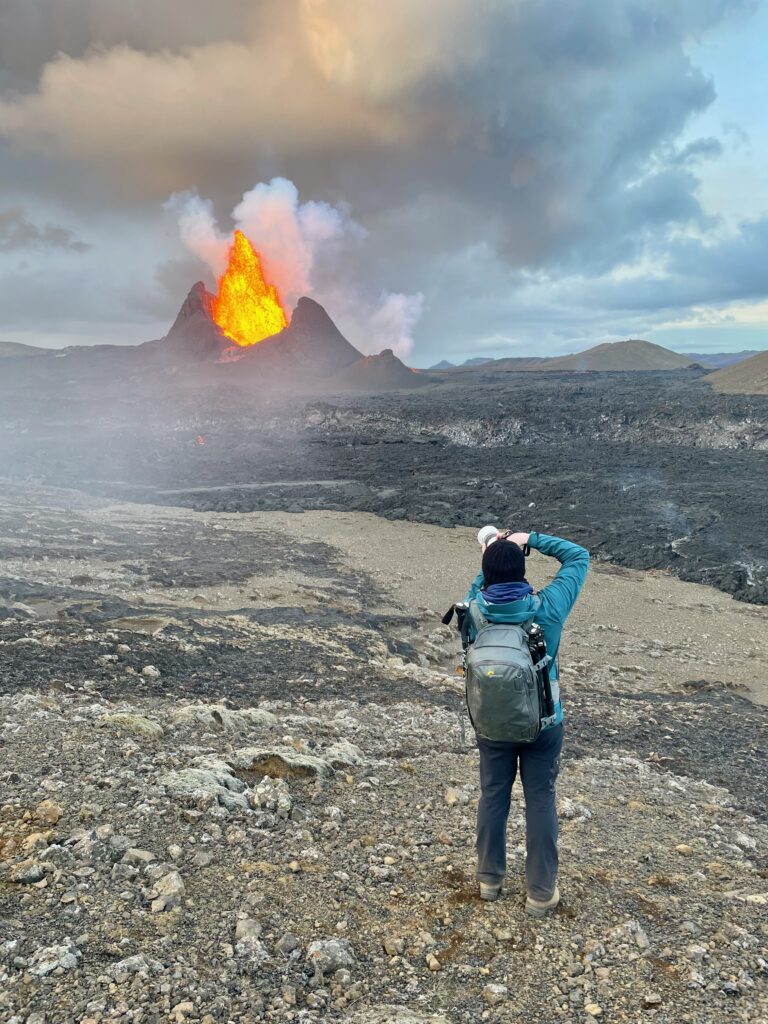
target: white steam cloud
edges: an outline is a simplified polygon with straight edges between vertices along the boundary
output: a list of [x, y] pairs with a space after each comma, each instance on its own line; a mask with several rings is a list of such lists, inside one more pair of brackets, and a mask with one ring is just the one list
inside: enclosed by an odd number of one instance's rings
[[[314, 274], [322, 266], [324, 278], [334, 277], [336, 258], [345, 250], [363, 243], [367, 233], [345, 210], [324, 202], [308, 201], [301, 204], [296, 186], [287, 178], [275, 177], [268, 183], [260, 183], [244, 194], [242, 200], [232, 211], [233, 228], [241, 230], [260, 253], [267, 278], [276, 286], [284, 303], [292, 307], [301, 295], [309, 295], [328, 305], [331, 315], [341, 315], [353, 336], [349, 339], [363, 351], [369, 353], [390, 347], [400, 356], [407, 356], [413, 346], [412, 331], [422, 312], [424, 296], [385, 292], [373, 303], [355, 282], [336, 280], [332, 295], [317, 294]], [[175, 193], [165, 204], [177, 217], [181, 239], [187, 248], [204, 262], [217, 279], [225, 271], [232, 235], [219, 229], [211, 201], [203, 198], [194, 191]]]

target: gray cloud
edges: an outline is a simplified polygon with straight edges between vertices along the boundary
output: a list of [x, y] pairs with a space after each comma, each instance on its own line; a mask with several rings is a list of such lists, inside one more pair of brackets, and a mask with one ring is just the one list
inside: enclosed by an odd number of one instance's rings
[[701, 160], [712, 159], [720, 156], [723, 152], [722, 142], [713, 137], [696, 139], [682, 148], [675, 156], [672, 162], [677, 165], [683, 165], [697, 162]]
[[8, 252], [36, 248], [62, 249], [72, 252], [84, 252], [91, 248], [88, 244], [78, 239], [71, 230], [58, 225], [49, 223], [39, 226], [30, 221], [22, 209], [18, 207], [0, 210], [0, 251]]
[[[708, 237], [719, 226], [698, 200], [700, 162], [718, 158], [722, 145], [714, 137], [679, 143], [691, 120], [714, 101], [715, 85], [690, 62], [685, 42], [750, 9], [750, 0], [646, 0], [542, 0], [538, 3], [500, 0], [392, 0], [386, 5], [364, 5], [355, 0], [226, 0], [216, 5], [189, 0], [92, 3], [88, 0], [6, 0], [0, 19], [0, 61], [15, 89], [0, 93], [0, 153], [10, 178], [27, 203], [43, 192], [87, 216], [115, 210], [156, 238], [161, 205], [172, 192], [193, 188], [213, 199], [221, 225], [246, 188], [281, 174], [296, 182], [303, 198], [346, 204], [370, 235], [364, 252], [350, 257], [373, 289], [426, 295], [419, 338], [430, 349], [516, 335], [515, 319], [546, 318], [546, 300], [571, 303], [575, 323], [583, 297], [602, 295], [609, 311], [624, 302], [646, 309], [704, 290], [713, 275], [726, 274], [719, 293], [754, 294], [749, 256], [763, 244], [757, 227], [746, 226], [737, 241], [714, 245], [680, 241], [689, 232]], [[177, 240], [164, 236], [150, 267], [126, 250], [119, 272], [144, 283], [140, 304], [158, 314], [181, 301], [170, 293], [183, 276]], [[673, 267], [666, 282], [655, 276], [612, 282], [611, 273], [626, 264], [663, 259]], [[537, 299], [530, 301], [531, 279], [538, 281]]]

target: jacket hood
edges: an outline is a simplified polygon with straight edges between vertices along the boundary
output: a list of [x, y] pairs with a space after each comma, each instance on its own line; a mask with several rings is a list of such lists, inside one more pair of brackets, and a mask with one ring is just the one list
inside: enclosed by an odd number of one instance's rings
[[540, 601], [534, 593], [518, 600], [504, 603], [490, 603], [485, 600], [482, 593], [478, 593], [476, 600], [478, 609], [488, 621], [498, 623], [510, 623], [517, 624], [525, 622], [534, 617], [540, 606]]

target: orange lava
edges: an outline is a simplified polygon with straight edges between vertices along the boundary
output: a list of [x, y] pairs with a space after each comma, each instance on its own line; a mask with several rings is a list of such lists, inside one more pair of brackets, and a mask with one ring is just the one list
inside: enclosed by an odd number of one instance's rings
[[245, 235], [237, 229], [229, 254], [228, 267], [218, 283], [218, 295], [214, 298], [212, 312], [213, 318], [225, 334], [239, 346], [249, 346], [277, 333], [287, 326], [288, 321], [275, 286], [265, 280], [259, 255]]

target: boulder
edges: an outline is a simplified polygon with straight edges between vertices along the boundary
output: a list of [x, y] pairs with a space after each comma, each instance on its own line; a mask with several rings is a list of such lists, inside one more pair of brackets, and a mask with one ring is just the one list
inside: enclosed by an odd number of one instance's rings
[[356, 746], [347, 740], [343, 739], [334, 743], [323, 751], [323, 758], [335, 769], [343, 769], [360, 766], [364, 763], [365, 759], [361, 750]]
[[229, 759], [230, 763], [237, 771], [251, 773], [261, 778], [268, 776], [275, 778], [309, 778], [329, 775], [332, 771], [331, 765], [325, 760], [315, 756], [301, 753], [288, 746], [242, 748], [233, 752]]
[[164, 731], [161, 725], [141, 715], [132, 713], [111, 713], [101, 717], [100, 724], [124, 735], [139, 738], [158, 740], [163, 737]]
[[269, 728], [277, 723], [276, 717], [269, 712], [258, 709], [233, 710], [219, 704], [193, 704], [179, 709], [171, 715], [171, 723], [176, 726], [189, 727], [202, 731], [216, 732], [230, 735], [245, 731], [250, 728], [259, 727]]
[[247, 787], [234, 773], [231, 767], [224, 762], [212, 758], [198, 760], [194, 766], [171, 772], [161, 777], [158, 781], [169, 797], [184, 805], [204, 809], [214, 804], [219, 804], [228, 810], [247, 809], [249, 805], [246, 793]]

